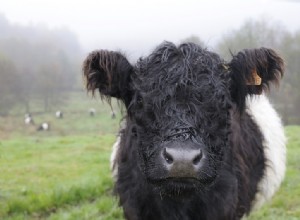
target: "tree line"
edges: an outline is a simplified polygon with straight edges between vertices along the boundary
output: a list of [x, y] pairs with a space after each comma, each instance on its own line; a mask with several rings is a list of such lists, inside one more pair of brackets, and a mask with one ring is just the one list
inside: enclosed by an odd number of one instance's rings
[[[280, 24], [264, 19], [259, 20], [248, 20], [239, 28], [235, 30], [232, 30], [222, 36], [217, 44], [216, 44], [214, 49], [224, 58], [228, 61], [230, 61], [233, 53], [234, 55], [239, 51], [246, 48], [252, 48], [267, 47], [275, 50], [284, 58], [286, 65], [285, 74], [278, 89], [271, 88], [270, 98], [275, 107], [280, 113], [285, 124], [300, 124], [300, 66], [300, 30], [293, 32], [288, 31], [285, 27]], [[191, 36], [182, 41], [192, 41], [205, 47], [205, 43], [197, 36]]]
[[79, 73], [80, 69], [79, 65], [80, 61], [79, 59], [81, 51], [77, 38], [72, 32], [64, 28], [51, 30], [43, 26], [21, 26], [12, 24], [7, 21], [5, 17], [0, 15], [0, 102], [0, 115], [7, 115], [15, 105], [22, 106], [26, 112], [30, 112], [32, 100], [37, 100], [41, 102], [44, 107], [44, 111], [49, 111], [54, 106], [58, 105], [66, 94], [65, 92], [71, 90], [76, 83], [76, 77]]
[[[49, 111], [56, 106], [60, 105], [70, 91], [77, 87], [81, 81], [80, 75], [82, 58], [82, 52], [75, 34], [65, 28], [51, 30], [43, 26], [21, 26], [12, 24], [7, 21], [5, 17], [0, 15], [0, 115], [6, 115], [16, 106], [22, 106], [25, 112], [30, 112], [32, 102], [39, 100], [43, 105], [44, 111]], [[282, 55], [286, 63], [286, 71], [279, 90], [273, 90], [271, 94], [271, 100], [282, 115], [283, 119], [286, 124], [299, 124], [300, 122], [300, 86], [300, 30], [295, 32], [288, 31], [284, 26], [266, 19], [248, 20], [238, 29], [232, 30], [223, 35], [213, 47], [224, 58], [229, 61], [232, 55], [245, 48], [269, 47], [274, 49]], [[205, 47], [205, 43], [201, 40], [201, 36], [197, 36], [193, 35], [183, 40], [197, 43]]]

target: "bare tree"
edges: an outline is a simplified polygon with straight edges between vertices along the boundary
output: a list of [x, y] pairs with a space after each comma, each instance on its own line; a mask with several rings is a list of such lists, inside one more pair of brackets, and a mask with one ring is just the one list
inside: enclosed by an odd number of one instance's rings
[[6, 115], [17, 102], [17, 94], [15, 88], [17, 87], [18, 83], [18, 75], [15, 67], [12, 61], [7, 58], [3, 55], [0, 54], [0, 95], [0, 115]]

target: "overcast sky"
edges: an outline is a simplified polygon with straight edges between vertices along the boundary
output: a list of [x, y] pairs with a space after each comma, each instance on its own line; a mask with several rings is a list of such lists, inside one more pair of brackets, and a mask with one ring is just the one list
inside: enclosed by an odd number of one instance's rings
[[180, 1], [172, 0], [86, 0], [82, 1], [76, 0], [71, 1], [63, 0], [0, 0], [0, 11], [10, 22], [23, 24], [26, 25], [30, 24], [35, 25], [42, 24], [52, 28], [67, 27], [77, 34], [79, 40], [82, 46], [87, 50], [102, 48], [111, 49], [120, 49], [135, 57], [139, 53], [145, 53], [164, 40], [172, 41], [176, 43], [183, 39], [192, 35], [197, 35], [208, 45], [213, 45], [225, 33], [233, 29], [237, 29], [248, 19], [259, 19], [263, 17], [282, 24], [292, 31], [300, 30], [300, 1], [294, 0], [197, 0], [184, 0]]

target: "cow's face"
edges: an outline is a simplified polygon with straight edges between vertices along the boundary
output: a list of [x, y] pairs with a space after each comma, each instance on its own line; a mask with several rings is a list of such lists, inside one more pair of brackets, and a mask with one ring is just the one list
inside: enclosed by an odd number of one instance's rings
[[215, 54], [204, 50], [194, 45], [185, 44], [178, 48], [172, 45], [166, 45], [157, 49], [150, 56], [139, 61], [132, 79], [133, 96], [128, 108], [129, 120], [134, 124], [133, 128], [138, 144], [141, 165], [149, 181], [157, 185], [164, 185], [168, 189], [177, 193], [179, 185], [186, 190], [193, 186], [209, 184], [216, 178], [218, 168], [221, 164], [224, 151], [228, 148], [227, 143], [229, 117], [228, 112], [230, 104], [230, 95], [228, 87], [229, 80], [228, 73], [219, 57]]
[[[263, 86], [267, 86], [269, 81], [274, 80], [282, 73], [282, 61], [273, 50], [264, 49], [240, 52], [229, 64], [224, 64], [217, 54], [202, 49], [194, 44], [183, 44], [177, 47], [171, 43], [164, 43], [147, 57], [139, 60], [135, 67], [131, 66], [124, 56], [117, 52], [98, 51], [91, 53], [85, 61], [83, 70], [87, 80], [87, 88], [93, 91], [98, 88], [100, 93], [108, 98], [112, 96], [121, 99], [125, 104], [128, 114], [128, 125], [131, 130], [131, 136], [138, 149], [140, 166], [145, 174], [148, 181], [157, 186], [162, 194], [173, 195], [191, 193], [202, 189], [213, 182], [218, 175], [219, 170], [226, 156], [231, 150], [228, 140], [229, 130], [229, 108], [234, 107], [243, 113], [245, 95], [261, 93]], [[256, 84], [255, 77], [262, 79], [261, 85]], [[257, 55], [260, 60], [254, 60]]]

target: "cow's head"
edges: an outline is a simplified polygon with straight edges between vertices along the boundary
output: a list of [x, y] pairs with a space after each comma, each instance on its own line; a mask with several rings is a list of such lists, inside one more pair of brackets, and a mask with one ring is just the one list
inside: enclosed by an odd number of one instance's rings
[[229, 110], [234, 108], [238, 114], [243, 114], [245, 107], [245, 99], [248, 94], [259, 94], [268, 87], [270, 82], [278, 82], [283, 73], [283, 61], [273, 50], [264, 48], [258, 49], [243, 50], [233, 57], [232, 62], [226, 63], [216, 54], [191, 43], [182, 44], [178, 47], [171, 43], [165, 42], [155, 49], [148, 57], [142, 58], [133, 67], [128, 61], [125, 56], [118, 52], [101, 50], [90, 53], [84, 62], [83, 70], [87, 83], [87, 89], [93, 92], [98, 89], [101, 95], [107, 98], [114, 97], [120, 100], [125, 104], [128, 116], [127, 125], [131, 130], [132, 139], [137, 143], [141, 167], [148, 181], [158, 186], [161, 192], [172, 195], [181, 192], [192, 192], [212, 183], [218, 175], [218, 171], [230, 149], [228, 141], [230, 119]]

